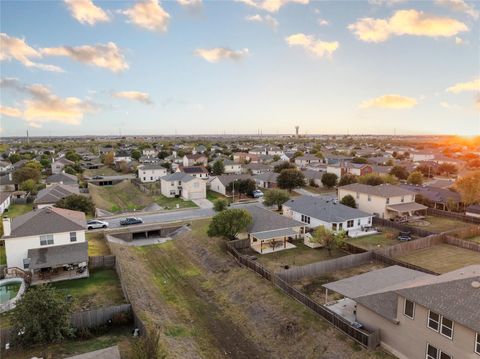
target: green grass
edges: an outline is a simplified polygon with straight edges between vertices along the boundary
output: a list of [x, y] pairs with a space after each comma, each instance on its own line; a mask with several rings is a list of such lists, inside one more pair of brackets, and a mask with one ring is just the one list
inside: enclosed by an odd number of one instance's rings
[[217, 192], [211, 191], [212, 190], [207, 190], [207, 199], [212, 202], [218, 199], [223, 199], [229, 202], [229, 203], [231, 202], [231, 198], [229, 198]]
[[120, 183], [112, 186], [89, 186], [90, 193], [96, 207], [112, 212], [117, 212], [123, 210], [128, 210], [130, 211], [142, 209], [152, 203], [152, 198], [142, 192], [129, 181], [124, 181]]
[[383, 232], [358, 238], [347, 239], [347, 242], [355, 246], [365, 249], [369, 250], [381, 248], [401, 243], [397, 238], [398, 234], [398, 231], [383, 230]]
[[0, 265], [6, 265], [6, 254], [4, 241], [0, 241]]
[[480, 244], [480, 236], [476, 236], [478, 237], [474, 237], [467, 240], [469, 240]]
[[294, 242], [296, 248], [288, 249], [272, 253], [262, 254], [249, 250], [249, 254], [256, 256], [259, 263], [272, 270], [276, 270], [283, 269], [284, 265], [293, 266], [300, 266], [316, 262], [337, 258], [346, 255], [346, 253], [337, 249], [332, 250], [331, 256], [325, 248], [319, 248], [315, 249], [305, 246], [302, 242], [298, 242]]
[[409, 226], [420, 228], [430, 231], [439, 233], [467, 227], [472, 225], [461, 221], [449, 218], [436, 216], [426, 216], [425, 221], [430, 223], [426, 226], [420, 225], [414, 223], [408, 223]]
[[99, 269], [97, 270], [91, 270], [89, 278], [85, 278], [52, 283], [52, 286], [65, 293], [65, 295], [71, 295], [75, 301], [75, 309], [91, 309], [106, 306], [116, 305], [125, 303], [119, 279], [114, 269]]
[[335, 194], [335, 188], [331, 188], [319, 187], [313, 187], [308, 185], [304, 187], [302, 187], [306, 190], [313, 193], [322, 194], [326, 194], [328, 193]]
[[181, 199], [183, 198], [178, 198], [174, 197], [172, 198], [166, 197], [162, 195], [157, 195], [152, 197], [155, 203], [157, 203], [157, 204], [165, 209], [176, 209], [177, 207], [177, 203], [179, 208], [192, 208], [197, 207], [197, 205], [191, 201], [185, 200]]
[[104, 166], [97, 169], [88, 169], [83, 172], [83, 176], [86, 177], [91, 177], [99, 175], [100, 176], [113, 176], [121, 174], [108, 166]]
[[446, 244], [441, 244], [430, 247], [414, 251], [406, 255], [395, 258], [439, 273], [444, 273], [474, 264], [480, 264], [480, 253], [470, 250]]
[[107, 255], [111, 254], [105, 238], [102, 232], [91, 232], [86, 234], [86, 238], [88, 242], [88, 256], [100, 256]]
[[29, 212], [33, 209], [33, 203], [29, 203], [25, 204], [11, 204], [8, 210], [5, 214], [6, 215], [11, 218], [14, 218]]

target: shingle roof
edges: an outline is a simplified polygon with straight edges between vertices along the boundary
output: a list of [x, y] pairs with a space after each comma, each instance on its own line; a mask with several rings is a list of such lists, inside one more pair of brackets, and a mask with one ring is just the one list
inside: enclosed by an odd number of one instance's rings
[[248, 233], [255, 233], [275, 230], [296, 227], [304, 226], [304, 224], [273, 212], [258, 206], [250, 206], [245, 208], [251, 215], [253, 219], [253, 223], [247, 229]]
[[85, 229], [86, 225], [85, 215], [83, 212], [75, 211], [53, 207], [45, 207], [45, 208], [34, 210], [12, 220], [11, 231], [11, 235], [3, 238], [10, 238], [30, 236], [44, 234], [67, 232]]
[[37, 269], [60, 266], [66, 264], [76, 264], [88, 261], [88, 242], [85, 241], [77, 243], [29, 249], [28, 252], [28, 258], [30, 258], [30, 269]]
[[349, 207], [339, 203], [335, 200], [330, 200], [312, 196], [301, 196], [290, 200], [285, 203], [284, 206], [289, 208], [296, 212], [330, 223], [335, 222], [343, 222], [347, 220], [369, 217], [373, 216], [372, 215], [357, 209]]
[[402, 196], [415, 194], [413, 192], [396, 185], [384, 184], [376, 186], [372, 186], [358, 183], [356, 183], [343, 186], [338, 188], [355, 192], [364, 193], [376, 196], [385, 197]]
[[189, 166], [183, 167], [185, 166], [179, 166], [179, 170], [185, 173], [192, 174], [208, 173], [208, 172], [205, 167], [199, 166]]
[[259, 174], [254, 176], [254, 179], [258, 181], [270, 182], [275, 183], [277, 182], [277, 178], [279, 174], [275, 172], [264, 172], [266, 173], [261, 173]]
[[163, 181], [181, 181], [186, 182], [190, 181], [194, 179], [194, 177], [186, 173], [182, 172], [177, 172], [161, 177], [162, 182]]
[[240, 180], [253, 179], [251, 175], [247, 174], [241, 174], [237, 175], [233, 174], [231, 175], [221, 175], [216, 177], [224, 186], [228, 186], [229, 184], [235, 180]]
[[34, 202], [36, 204], [44, 204], [55, 203], [59, 200], [74, 194], [79, 194], [79, 190], [77, 186], [68, 185], [62, 184], [55, 184], [39, 191], [36, 198]]
[[402, 188], [413, 191], [413, 192], [421, 194], [424, 197], [434, 202], [442, 203], [446, 203], [450, 198], [456, 202], [460, 202], [461, 200], [459, 193], [446, 189], [442, 188], [427, 186], [420, 186], [405, 184], [399, 184]]
[[145, 164], [137, 167], [139, 168], [137, 169], [142, 170], [158, 170], [163, 169], [161, 170], [165, 170], [167, 169], [159, 164]]
[[58, 183], [63, 182], [64, 184], [67, 183], [77, 183], [78, 181], [77, 177], [74, 175], [69, 174], [65, 173], [57, 173], [59, 174], [54, 174], [48, 177], [47, 176], [46, 182], [49, 183]]

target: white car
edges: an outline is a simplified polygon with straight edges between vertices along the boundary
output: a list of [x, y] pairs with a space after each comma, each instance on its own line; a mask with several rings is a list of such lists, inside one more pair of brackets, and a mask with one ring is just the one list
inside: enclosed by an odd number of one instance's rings
[[91, 220], [87, 221], [87, 229], [89, 230], [101, 228], [107, 228], [109, 224], [107, 223], [109, 222], [98, 220]]
[[255, 190], [252, 192], [252, 196], [255, 198], [262, 198], [264, 195], [262, 191], [258, 190]]

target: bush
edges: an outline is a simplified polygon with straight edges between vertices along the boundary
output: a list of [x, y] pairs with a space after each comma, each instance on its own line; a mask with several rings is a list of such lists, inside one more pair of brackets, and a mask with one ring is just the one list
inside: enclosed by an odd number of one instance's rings
[[328, 188], [330, 188], [334, 187], [337, 183], [338, 176], [336, 174], [332, 173], [324, 173], [322, 176], [321, 180], [323, 185]]
[[91, 198], [81, 195], [74, 194], [66, 197], [60, 200], [56, 203], [56, 207], [68, 209], [77, 211], [81, 211], [87, 214], [94, 214], [95, 210], [95, 206]]
[[355, 199], [350, 195], [346, 195], [341, 199], [340, 203], [344, 205], [352, 208], [356, 208], [357, 207]]
[[213, 208], [216, 212], [220, 212], [224, 210], [228, 207], [228, 202], [225, 200], [220, 198], [215, 200], [214, 200], [213, 204]]

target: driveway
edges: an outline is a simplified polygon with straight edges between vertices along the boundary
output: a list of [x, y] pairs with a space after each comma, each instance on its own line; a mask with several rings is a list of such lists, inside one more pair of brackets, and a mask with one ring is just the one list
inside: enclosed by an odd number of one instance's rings
[[203, 208], [213, 208], [213, 203], [207, 199], [195, 199], [191, 201], [194, 202], [198, 207]]
[[301, 195], [312, 196], [317, 197], [321, 197], [327, 199], [333, 199], [337, 197], [335, 192], [330, 193], [326, 193], [320, 194], [311, 192], [303, 188], [297, 188], [293, 190], [293, 191]]

